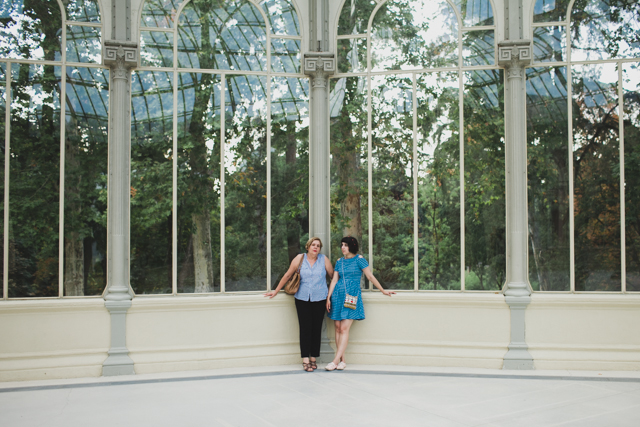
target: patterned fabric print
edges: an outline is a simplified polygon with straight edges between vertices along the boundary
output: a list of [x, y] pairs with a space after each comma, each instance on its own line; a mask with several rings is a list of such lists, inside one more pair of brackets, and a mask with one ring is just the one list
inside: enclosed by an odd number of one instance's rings
[[[360, 282], [361, 282], [362, 270], [368, 267], [368, 263], [364, 257], [358, 255], [350, 259], [340, 258], [336, 263], [335, 270], [340, 276], [333, 293], [331, 297], [331, 309], [329, 313], [329, 317], [334, 320], [342, 320], [346, 319], [363, 320], [365, 316], [361, 295]], [[344, 307], [346, 293], [358, 297], [357, 305], [355, 310]]]
[[307, 254], [304, 254], [304, 256], [300, 271], [301, 280], [299, 289], [295, 296], [297, 300], [315, 302], [325, 300], [328, 294], [328, 289], [326, 277], [326, 272], [325, 259], [323, 254], [319, 254], [317, 259], [313, 266], [311, 266], [307, 258]]

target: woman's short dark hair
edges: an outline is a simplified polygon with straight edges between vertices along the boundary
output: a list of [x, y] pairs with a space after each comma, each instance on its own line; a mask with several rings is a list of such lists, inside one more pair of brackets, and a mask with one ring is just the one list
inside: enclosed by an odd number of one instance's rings
[[349, 252], [353, 254], [357, 254], [359, 250], [359, 247], [357, 239], [351, 236], [347, 236], [342, 238], [341, 243], [345, 243], [348, 245], [349, 251]]

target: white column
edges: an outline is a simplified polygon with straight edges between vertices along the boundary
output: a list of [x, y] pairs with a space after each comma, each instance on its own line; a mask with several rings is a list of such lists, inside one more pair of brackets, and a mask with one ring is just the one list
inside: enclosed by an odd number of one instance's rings
[[506, 175], [506, 281], [503, 292], [511, 313], [511, 337], [508, 351], [504, 358], [503, 369], [533, 369], [533, 360], [528, 350], [525, 338], [525, 322], [524, 311], [530, 302], [531, 288], [528, 278], [528, 258], [527, 177], [526, 119], [525, 114], [526, 99], [525, 84], [525, 66], [531, 62], [532, 55], [531, 42], [526, 40], [500, 42], [498, 52], [499, 64], [505, 67], [505, 141]]
[[105, 305], [111, 315], [111, 346], [108, 357], [103, 364], [103, 376], [134, 374], [133, 362], [126, 346], [126, 313], [131, 304], [133, 294], [129, 285], [129, 236], [130, 214], [129, 208], [130, 196], [130, 82], [131, 68], [137, 64], [138, 51], [136, 43], [121, 41], [105, 41], [103, 52], [104, 63], [110, 66], [110, 104], [109, 145], [107, 229], [108, 237], [107, 260], [107, 287], [104, 293]]

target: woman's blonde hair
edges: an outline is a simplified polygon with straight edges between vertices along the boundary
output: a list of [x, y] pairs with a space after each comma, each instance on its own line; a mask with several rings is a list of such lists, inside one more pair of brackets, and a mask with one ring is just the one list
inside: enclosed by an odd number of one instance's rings
[[305, 246], [305, 249], [308, 251], [309, 248], [314, 241], [319, 241], [320, 245], [320, 249], [321, 249], [323, 245], [321, 239], [317, 237], [311, 237], [307, 242]]

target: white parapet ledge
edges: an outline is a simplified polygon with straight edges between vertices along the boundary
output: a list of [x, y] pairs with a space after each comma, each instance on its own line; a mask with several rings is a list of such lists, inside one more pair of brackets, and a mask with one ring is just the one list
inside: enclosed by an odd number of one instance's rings
[[581, 309], [579, 308], [592, 309], [598, 308], [603, 309], [640, 309], [640, 293], [555, 293], [534, 293], [531, 296], [531, 303], [526, 310], [547, 309], [557, 309], [558, 307]]
[[98, 310], [107, 312], [104, 305], [104, 299], [100, 297], [81, 297], [77, 298], [23, 299], [7, 300], [0, 302], [0, 315], [5, 314], [14, 314], [29, 312], [57, 311], [90, 312], [94, 312]]

